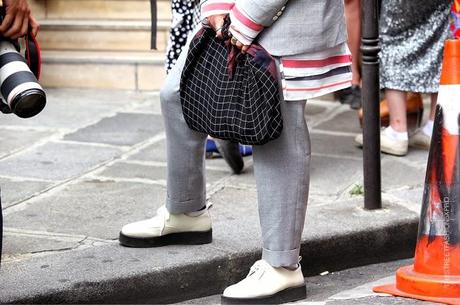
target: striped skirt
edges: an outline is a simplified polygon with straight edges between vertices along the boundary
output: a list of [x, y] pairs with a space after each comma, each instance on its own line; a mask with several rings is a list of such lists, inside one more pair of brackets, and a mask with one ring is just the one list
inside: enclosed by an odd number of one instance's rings
[[305, 100], [317, 97], [352, 86], [351, 85], [352, 74], [351, 71], [351, 54], [346, 43], [343, 43], [334, 47], [322, 51], [297, 55], [280, 57], [280, 68], [283, 92], [284, 100], [291, 101]]

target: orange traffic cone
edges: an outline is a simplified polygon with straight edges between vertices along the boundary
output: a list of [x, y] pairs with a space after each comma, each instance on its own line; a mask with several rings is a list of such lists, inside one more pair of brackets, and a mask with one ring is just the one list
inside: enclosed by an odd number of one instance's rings
[[438, 99], [438, 104], [427, 168], [423, 201], [414, 265], [403, 267], [396, 272], [396, 284], [375, 287], [373, 292], [381, 292], [399, 296], [447, 304], [460, 304], [460, 149], [459, 145], [460, 123], [460, 40], [448, 40], [445, 45], [444, 56]]

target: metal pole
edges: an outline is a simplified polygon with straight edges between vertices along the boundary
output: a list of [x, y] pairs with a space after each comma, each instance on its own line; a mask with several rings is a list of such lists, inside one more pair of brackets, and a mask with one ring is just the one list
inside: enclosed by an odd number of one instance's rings
[[363, 120], [363, 144], [364, 190], [364, 208], [369, 210], [382, 208], [381, 195], [381, 174], [380, 151], [380, 120], [379, 97], [379, 63], [378, 54], [380, 50], [379, 41], [378, 19], [379, 17], [379, 0], [361, 0], [362, 12], [362, 38], [361, 42], [362, 62], [362, 90]]

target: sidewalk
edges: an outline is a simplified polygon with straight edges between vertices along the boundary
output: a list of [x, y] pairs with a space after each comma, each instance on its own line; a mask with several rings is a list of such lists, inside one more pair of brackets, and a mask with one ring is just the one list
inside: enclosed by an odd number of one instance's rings
[[[99, 303], [146, 302], [153, 303], [174, 302], [217, 293], [246, 274], [248, 268], [260, 255], [260, 238], [252, 160], [248, 156], [244, 173], [239, 176], [232, 175], [222, 158], [207, 161], [208, 197], [214, 205], [212, 209], [214, 240], [212, 244], [201, 246], [174, 246], [150, 249], [132, 249], [119, 246], [117, 240], [120, 228], [127, 223], [152, 216], [165, 199], [165, 139], [158, 95], [107, 91], [48, 90], [48, 106], [37, 118], [22, 120], [10, 115], [0, 115], [0, 179], [5, 227], [3, 263], [0, 273], [0, 303]], [[362, 195], [350, 195], [356, 184], [362, 185], [362, 151], [354, 146], [353, 136], [360, 131], [356, 112], [334, 101], [314, 100], [307, 105], [307, 119], [310, 129], [313, 149], [310, 197], [302, 250], [304, 274], [308, 275], [397, 258], [412, 256], [417, 233], [418, 217], [423, 191], [427, 152], [412, 149], [406, 158], [382, 156], [382, 177], [384, 209], [379, 211], [364, 211]]]

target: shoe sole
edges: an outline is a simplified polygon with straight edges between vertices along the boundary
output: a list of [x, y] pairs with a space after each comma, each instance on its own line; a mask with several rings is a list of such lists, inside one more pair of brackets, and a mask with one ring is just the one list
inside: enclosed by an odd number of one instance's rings
[[306, 287], [307, 286], [303, 285], [299, 287], [289, 288], [270, 296], [258, 298], [233, 298], [221, 296], [221, 305], [234, 304], [279, 304], [298, 301], [306, 298], [307, 294], [306, 291]]
[[426, 150], [429, 150], [430, 148], [431, 142], [430, 145], [426, 145], [421, 143], [413, 143], [409, 142], [409, 146], [414, 148]]
[[409, 150], [399, 150], [389, 149], [381, 148], [381, 152], [387, 154], [395, 156], [403, 156], [407, 155], [408, 151]]
[[158, 247], [170, 245], [198, 245], [207, 244], [212, 242], [212, 230], [204, 232], [192, 232], [174, 233], [162, 236], [157, 237], [145, 238], [139, 238], [131, 237], [127, 236], [120, 232], [119, 237], [119, 242], [122, 246], [140, 248]]

